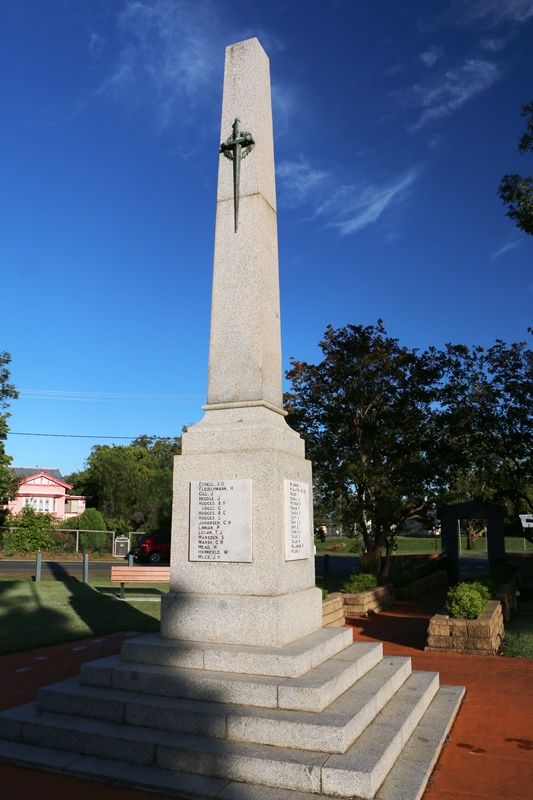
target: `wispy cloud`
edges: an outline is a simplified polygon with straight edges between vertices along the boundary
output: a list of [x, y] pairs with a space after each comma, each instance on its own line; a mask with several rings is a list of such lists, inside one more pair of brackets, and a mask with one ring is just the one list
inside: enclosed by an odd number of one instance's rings
[[480, 59], [467, 60], [463, 65], [447, 71], [439, 80], [425, 86], [417, 84], [412, 88], [412, 93], [415, 104], [423, 109], [412, 129], [417, 130], [433, 120], [452, 114], [477, 95], [491, 87], [498, 79], [500, 75], [498, 68], [494, 63]]
[[272, 90], [272, 105], [274, 124], [274, 130], [278, 136], [286, 132], [289, 126], [289, 122], [296, 112], [298, 107], [298, 99], [294, 86], [277, 81], [272, 83], [271, 92]]
[[[187, 109], [205, 101], [205, 93], [213, 88], [220, 54], [223, 48], [223, 33], [218, 30], [216, 8], [210, 0], [129, 0], [117, 18], [115, 50], [117, 54], [111, 70], [94, 92], [94, 96], [104, 96], [128, 106], [147, 105], [152, 108], [155, 125], [163, 130]], [[88, 46], [94, 48], [101, 43], [93, 32]]]
[[91, 56], [96, 59], [100, 57], [105, 47], [105, 40], [98, 33], [94, 31], [90, 33], [88, 44], [88, 49]]
[[308, 160], [301, 155], [298, 160], [284, 160], [278, 164], [276, 173], [279, 180], [281, 193], [284, 203], [291, 208], [313, 199], [316, 191], [324, 182], [329, 175], [327, 171], [312, 167]]
[[312, 167], [306, 158], [302, 156], [296, 160], [280, 162], [277, 169], [281, 198], [285, 205], [291, 207], [303, 206], [309, 210], [308, 219], [319, 220], [327, 227], [335, 229], [341, 236], [353, 234], [379, 221], [390, 207], [406, 200], [421, 171], [418, 166], [400, 174], [378, 183], [337, 184], [334, 172]]
[[443, 53], [443, 48], [433, 45], [419, 55], [420, 61], [428, 68], [432, 68], [441, 57]]
[[466, 23], [480, 21], [490, 25], [497, 25], [501, 23], [522, 23], [533, 17], [533, 0], [456, 0], [454, 7], [456, 18], [459, 22]]
[[361, 187], [350, 185], [341, 186], [315, 210], [317, 216], [327, 218], [328, 226], [334, 228], [343, 236], [358, 232], [377, 222], [390, 207], [403, 201], [408, 197], [411, 188], [420, 174], [420, 168], [413, 168], [406, 173], [381, 184], [369, 184]]
[[490, 52], [499, 52], [505, 48], [510, 41], [509, 37], [494, 37], [481, 40], [480, 45], [481, 48]]
[[490, 261], [492, 262], [522, 244], [523, 239], [517, 238], [506, 243], [494, 252], [492, 254], [490, 257]]

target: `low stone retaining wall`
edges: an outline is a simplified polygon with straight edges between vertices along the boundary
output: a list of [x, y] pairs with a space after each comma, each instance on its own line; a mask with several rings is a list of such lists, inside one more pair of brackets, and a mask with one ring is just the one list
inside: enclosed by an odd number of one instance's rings
[[436, 587], [447, 584], [448, 580], [448, 576], [446, 571], [440, 570], [427, 575], [397, 590], [398, 596], [407, 599], [415, 598]]
[[367, 615], [379, 612], [391, 606], [395, 603], [395, 594], [392, 585], [387, 585], [354, 594], [343, 594], [344, 608], [344, 613], [346, 617]]
[[501, 603], [496, 600], [489, 600], [484, 612], [475, 619], [467, 620], [453, 619], [446, 615], [440, 614], [435, 615], [431, 618], [428, 633], [428, 642], [425, 650], [431, 652], [448, 652], [452, 651], [466, 654], [489, 655], [494, 655], [498, 653], [504, 636], [504, 625]]
[[322, 623], [323, 627], [340, 627], [345, 625], [345, 619], [343, 597], [341, 593], [332, 593], [323, 600]]

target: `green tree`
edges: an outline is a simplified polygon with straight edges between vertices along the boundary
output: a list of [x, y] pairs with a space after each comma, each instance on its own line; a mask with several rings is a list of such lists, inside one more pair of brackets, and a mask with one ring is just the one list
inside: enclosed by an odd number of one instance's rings
[[[360, 532], [363, 542], [362, 558], [366, 569], [377, 575], [387, 575], [395, 535], [409, 517], [425, 514], [428, 508], [426, 501], [434, 482], [433, 434], [434, 422], [433, 402], [441, 370], [441, 360], [436, 350], [430, 349], [422, 353], [399, 345], [397, 340], [388, 336], [382, 322], [365, 327], [349, 325], [338, 329], [328, 326], [320, 346], [324, 357], [317, 365], [294, 360], [287, 376], [293, 385], [285, 400], [289, 415], [289, 424], [305, 436], [308, 453], [314, 464], [316, 497], [322, 517], [331, 509], [342, 515], [344, 524]], [[386, 551], [385, 563], [380, 560], [383, 546]]]
[[[516, 222], [517, 227], [533, 236], [533, 177], [516, 174], [506, 174], [501, 180], [498, 191], [500, 198], [508, 208], [507, 215]], [[520, 139], [518, 149], [522, 154], [533, 151], [533, 101], [522, 106], [522, 116], [527, 118], [526, 130]]]
[[18, 398], [18, 393], [13, 385], [9, 382], [10, 374], [8, 367], [11, 361], [11, 357], [9, 353], [5, 352], [0, 352], [0, 506], [6, 503], [9, 498], [13, 496], [16, 490], [17, 482], [14, 478], [9, 468], [12, 459], [5, 453], [5, 442], [8, 432], [8, 426], [7, 421], [10, 415], [7, 410], [9, 406], [9, 400]]
[[89, 503], [105, 515], [108, 526], [120, 533], [140, 529], [151, 531], [169, 530], [171, 517], [173, 456], [181, 452], [181, 441], [180, 437], [159, 439], [142, 435], [127, 446], [96, 445], [92, 450], [85, 469], [66, 478], [73, 485], [75, 493], [90, 495]]
[[533, 392], [533, 353], [524, 341], [507, 345], [498, 339], [491, 347], [487, 348], [448, 344], [443, 358], [443, 380], [439, 396], [440, 411], [438, 420], [440, 464], [445, 476], [442, 484], [444, 499], [451, 502], [470, 500], [494, 501], [507, 507], [509, 519], [518, 525], [518, 514], [533, 512], [533, 422], [531, 412], [531, 399]]
[[107, 527], [105, 519], [102, 513], [95, 508], [87, 508], [78, 516], [59, 521], [59, 527], [63, 529], [76, 530], [106, 531]]

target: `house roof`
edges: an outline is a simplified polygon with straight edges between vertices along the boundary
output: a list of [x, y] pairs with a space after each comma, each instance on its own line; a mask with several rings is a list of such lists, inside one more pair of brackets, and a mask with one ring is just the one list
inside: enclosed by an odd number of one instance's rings
[[64, 481], [64, 479], [58, 468], [30, 467], [14, 467], [10, 469], [14, 475], [18, 477], [27, 477], [44, 473], [59, 480]]

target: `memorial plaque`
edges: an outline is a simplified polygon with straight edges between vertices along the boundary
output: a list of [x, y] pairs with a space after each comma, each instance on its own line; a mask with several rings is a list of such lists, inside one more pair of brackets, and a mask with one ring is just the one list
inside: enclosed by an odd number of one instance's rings
[[285, 557], [286, 561], [308, 559], [310, 550], [310, 525], [309, 502], [309, 486], [305, 483], [285, 480], [284, 484], [285, 498]]
[[236, 480], [190, 481], [190, 490], [189, 561], [252, 562], [252, 480]]

